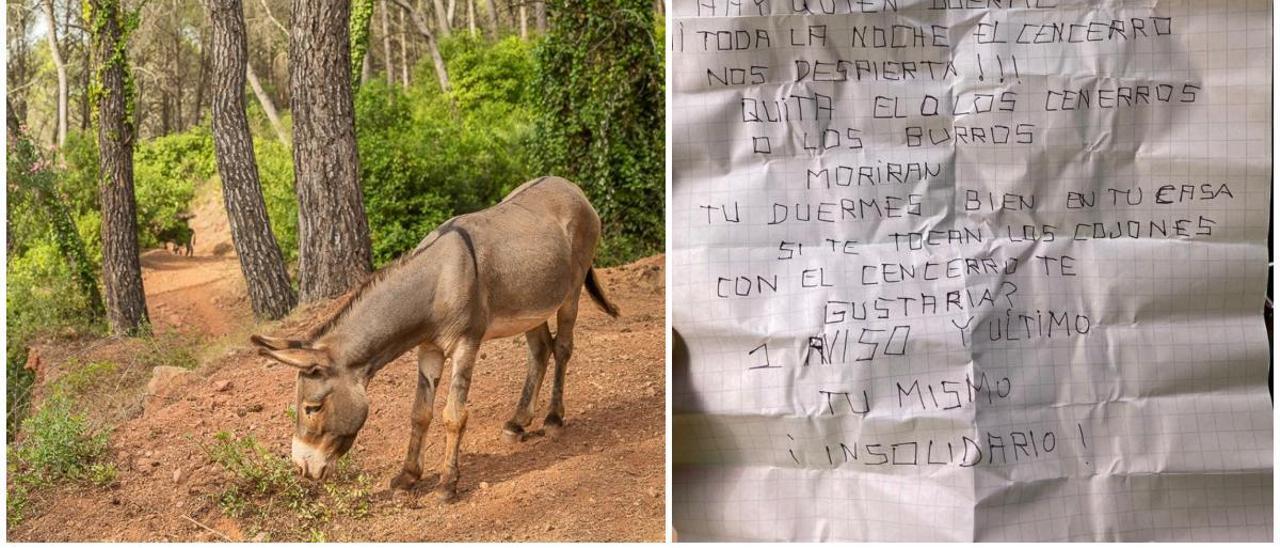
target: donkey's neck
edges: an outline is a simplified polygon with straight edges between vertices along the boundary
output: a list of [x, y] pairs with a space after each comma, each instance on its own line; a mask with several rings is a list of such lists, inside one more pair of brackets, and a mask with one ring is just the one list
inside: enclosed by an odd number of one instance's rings
[[384, 273], [368, 287], [362, 289], [342, 312], [332, 327], [316, 343], [328, 347], [335, 362], [349, 366], [368, 367], [370, 377], [386, 364], [423, 341], [435, 335], [437, 322], [433, 316], [433, 305], [436, 273], [430, 261], [412, 260], [392, 267], [393, 271]]

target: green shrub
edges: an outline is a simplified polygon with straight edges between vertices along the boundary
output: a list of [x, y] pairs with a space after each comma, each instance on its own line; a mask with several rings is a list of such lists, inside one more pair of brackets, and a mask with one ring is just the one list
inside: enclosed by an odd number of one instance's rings
[[298, 246], [297, 234], [298, 228], [298, 208], [294, 185], [294, 173], [291, 150], [277, 140], [259, 137], [255, 139], [254, 146], [265, 203], [272, 230], [286, 262], [293, 262], [297, 260]]
[[640, 0], [584, 0], [570, 5], [563, 0], [548, 1], [551, 26], [536, 50], [536, 76], [533, 87], [539, 94], [533, 155], [539, 173], [563, 175], [585, 188], [604, 224], [604, 244], [597, 256], [603, 264], [618, 263], [662, 250], [664, 223], [664, 111], [662, 50], [657, 39], [652, 3]]
[[408, 91], [374, 80], [361, 87], [356, 100], [357, 131], [363, 194], [372, 235], [375, 264], [382, 265], [417, 245], [432, 229], [452, 216], [482, 209], [498, 201], [508, 191], [533, 176], [527, 151], [531, 132], [531, 113], [524, 103], [532, 68], [529, 46], [517, 39], [506, 39], [489, 47], [468, 37], [444, 41], [454, 92], [449, 97], [440, 93], [427, 59], [417, 84]]
[[298, 520], [299, 531], [294, 532], [301, 538], [319, 533], [316, 528], [339, 516], [358, 519], [367, 516], [371, 508], [370, 479], [355, 468], [348, 456], [338, 460], [336, 472], [331, 481], [321, 486], [302, 480], [289, 459], [270, 453], [251, 436], [237, 437], [226, 431], [216, 434], [213, 443], [204, 448], [210, 459], [231, 474], [232, 480], [223, 490], [215, 495], [216, 501], [225, 513], [233, 517], [254, 519], [288, 514]]
[[204, 126], [197, 126], [185, 132], [152, 139], [137, 147], [134, 158], [135, 191], [139, 232], [139, 245], [145, 248], [161, 245], [157, 235], [186, 225], [186, 221], [180, 219], [178, 215], [187, 213], [198, 183], [216, 175], [216, 164], [210, 130]]
[[28, 514], [32, 495], [39, 490], [58, 484], [81, 483], [104, 486], [114, 483], [117, 475], [116, 467], [106, 460], [109, 432], [92, 427], [86, 415], [76, 412], [73, 399], [62, 389], [55, 389], [38, 410], [23, 422], [22, 429], [25, 435], [21, 442], [8, 446], [8, 522], [11, 528], [21, 522]]

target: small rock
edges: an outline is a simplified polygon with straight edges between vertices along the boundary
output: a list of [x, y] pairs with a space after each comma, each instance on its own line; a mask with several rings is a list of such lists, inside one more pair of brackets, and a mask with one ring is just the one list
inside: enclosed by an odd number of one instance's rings
[[250, 412], [261, 412], [264, 408], [263, 404], [259, 403], [253, 403], [246, 408]]
[[231, 386], [231, 381], [224, 380], [215, 382], [213, 386], [216, 391], [221, 392], [227, 391]]
[[481, 482], [478, 487], [482, 490], [488, 489], [491, 485], [487, 482]]
[[653, 498], [659, 498], [662, 494], [660, 490], [656, 487], [651, 486], [648, 490], [648, 494]]
[[554, 528], [553, 524], [549, 523], [547, 523], [544, 528], [544, 531], [549, 532], [553, 530]]
[[254, 536], [251, 540], [253, 542], [266, 542], [268, 538], [266, 532], [260, 532]]
[[182, 468], [178, 468], [173, 471], [172, 478], [174, 483], [181, 483], [183, 477]]
[[192, 374], [189, 371], [180, 367], [168, 366], [157, 366], [152, 371], [152, 376], [147, 385], [146, 390], [147, 395], [156, 395], [179, 383]]

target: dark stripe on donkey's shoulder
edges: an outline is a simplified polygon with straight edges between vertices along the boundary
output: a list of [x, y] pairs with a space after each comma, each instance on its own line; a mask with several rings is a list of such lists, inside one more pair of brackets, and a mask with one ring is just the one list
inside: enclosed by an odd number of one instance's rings
[[473, 261], [474, 272], [477, 279], [479, 278], [479, 269], [475, 246], [470, 234], [465, 228], [453, 226], [451, 221], [447, 227], [445, 227], [441, 234], [442, 236], [450, 232], [455, 232], [462, 238]]

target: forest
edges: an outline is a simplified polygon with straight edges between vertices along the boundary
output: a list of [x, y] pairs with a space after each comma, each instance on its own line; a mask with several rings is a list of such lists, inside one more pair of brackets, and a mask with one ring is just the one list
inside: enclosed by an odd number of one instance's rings
[[[148, 250], [193, 244], [198, 255], [210, 251], [190, 226], [193, 200], [206, 188], [214, 188], [225, 209], [253, 314], [260, 322], [284, 318], [299, 305], [337, 297], [407, 250], [443, 220], [493, 204], [522, 182], [548, 173], [571, 179], [585, 190], [605, 225], [597, 266], [619, 265], [661, 252], [663, 241], [663, 6], [648, 0], [355, 0], [347, 2], [289, 0], [8, 0], [7, 185], [7, 439], [10, 449], [11, 525], [15, 465], [47, 476], [39, 481], [83, 480], [95, 473], [74, 464], [49, 465], [14, 441], [41, 438], [22, 423], [36, 410], [31, 395], [37, 382], [28, 364], [33, 345], [101, 338], [156, 339], [138, 260]], [[91, 433], [70, 414], [71, 435], [91, 440]]]

